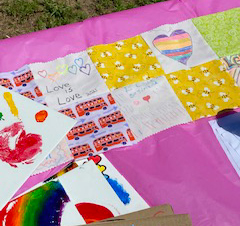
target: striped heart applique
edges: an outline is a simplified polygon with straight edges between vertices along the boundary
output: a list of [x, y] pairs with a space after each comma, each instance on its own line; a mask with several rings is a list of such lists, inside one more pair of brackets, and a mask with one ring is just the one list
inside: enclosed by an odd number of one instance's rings
[[189, 58], [191, 57], [192, 53], [192, 42], [191, 38], [189, 34], [183, 30], [179, 29], [181, 30], [177, 30], [173, 31], [171, 35], [169, 36], [162, 34], [158, 36], [153, 40], [153, 44], [161, 53], [162, 54], [168, 57], [181, 63], [186, 65]]

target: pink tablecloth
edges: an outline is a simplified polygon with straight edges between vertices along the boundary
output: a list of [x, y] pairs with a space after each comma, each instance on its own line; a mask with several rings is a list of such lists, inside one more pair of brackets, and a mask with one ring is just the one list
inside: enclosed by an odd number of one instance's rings
[[[171, 129], [147, 139], [136, 146], [126, 148], [123, 152], [113, 151], [106, 155], [120, 171], [134, 186], [151, 206], [167, 202], [171, 203], [177, 213], [190, 213], [195, 226], [210, 226], [215, 225], [220, 226], [239, 225], [240, 219], [240, 184], [239, 179], [234, 171], [216, 140], [215, 141], [206, 120]], [[0, 72], [14, 70], [28, 63], [51, 60], [69, 53], [81, 51], [92, 45], [107, 43], [122, 39], [128, 38], [166, 23], [173, 23], [194, 17], [226, 10], [240, 6], [240, 0], [174, 0], [90, 19], [83, 22], [38, 32], [0, 41]], [[51, 173], [41, 174], [41, 180]], [[40, 181], [37, 176], [31, 183]]]

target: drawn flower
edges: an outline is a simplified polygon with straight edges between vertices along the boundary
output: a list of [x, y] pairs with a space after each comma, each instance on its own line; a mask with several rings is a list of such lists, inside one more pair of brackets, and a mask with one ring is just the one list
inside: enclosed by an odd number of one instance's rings
[[205, 97], [209, 96], [210, 92], [210, 89], [208, 87], [204, 87], [204, 89], [202, 93], [202, 96]]
[[154, 55], [151, 49], [149, 49], [146, 51], [146, 55], [150, 57], [154, 57]]
[[209, 103], [206, 103], [207, 108], [214, 110], [214, 111], [219, 109], [219, 106], [212, 104], [208, 102]]
[[229, 94], [223, 93], [225, 92], [220, 92], [219, 94], [222, 99], [224, 102], [228, 102], [230, 99], [228, 95]]
[[213, 84], [218, 85], [216, 86], [220, 86], [224, 84], [225, 84], [225, 79], [220, 79], [218, 80], [213, 82]]
[[192, 93], [193, 92], [193, 88], [192, 87], [188, 87], [190, 88], [187, 88], [183, 90], [182, 91], [183, 94], [187, 95]]
[[104, 57], [112, 56], [112, 54], [110, 52], [106, 51], [101, 53], [101, 57], [105, 58]]
[[191, 102], [187, 102], [187, 104], [191, 111], [194, 112], [196, 109], [196, 105]]
[[116, 42], [115, 47], [117, 50], [121, 50], [123, 45], [124, 45], [124, 42], [122, 41], [118, 41], [120, 42]]
[[136, 44], [132, 44], [132, 49], [135, 49], [133, 50], [138, 49], [142, 47], [142, 44], [140, 43], [134, 43]]
[[205, 67], [201, 67], [201, 70], [204, 74], [204, 76], [208, 77], [210, 74], [209, 70]]
[[137, 72], [140, 70], [141, 64], [135, 64], [133, 65], [133, 69], [136, 73]]
[[135, 59], [138, 57], [134, 54], [128, 53], [124, 55], [125, 57]]
[[149, 69], [152, 70], [157, 70], [155, 69], [160, 68], [162, 67], [158, 64], [156, 63], [152, 65], [150, 65]]
[[117, 62], [116, 60], [115, 65], [118, 70], [124, 70], [124, 66], [118, 61]]
[[178, 78], [176, 78], [178, 77], [174, 75], [170, 75], [170, 77], [172, 80], [174, 84], [178, 84], [179, 82]]
[[193, 82], [196, 83], [200, 81], [200, 79], [195, 77], [189, 76], [188, 75], [188, 80]]

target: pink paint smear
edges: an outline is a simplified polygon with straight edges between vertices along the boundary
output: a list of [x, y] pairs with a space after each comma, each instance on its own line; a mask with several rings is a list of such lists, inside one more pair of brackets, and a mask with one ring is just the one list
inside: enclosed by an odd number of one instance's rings
[[[36, 134], [30, 134], [32, 133], [27, 134], [22, 123], [23, 122], [17, 122], [8, 127], [7, 127], [0, 131], [0, 159], [4, 162], [8, 163], [11, 166], [17, 168], [16, 162], [17, 163], [29, 164], [33, 163], [33, 157], [39, 153], [43, 151], [41, 150], [42, 144], [42, 139], [40, 135]], [[15, 149], [11, 149], [10, 146], [10, 138], [15, 138]]]

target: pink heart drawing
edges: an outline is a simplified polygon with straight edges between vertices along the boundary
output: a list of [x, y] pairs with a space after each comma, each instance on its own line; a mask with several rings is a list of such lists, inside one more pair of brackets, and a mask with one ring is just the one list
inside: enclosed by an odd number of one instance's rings
[[46, 76], [48, 75], [46, 70], [40, 70], [42, 71], [38, 71], [38, 75], [44, 78], [48, 77]]
[[149, 96], [151, 95], [146, 95], [148, 96], [143, 97], [143, 100], [147, 101], [148, 103], [151, 97]]
[[134, 100], [133, 103], [135, 105], [139, 105], [140, 103], [140, 101], [136, 100]]

